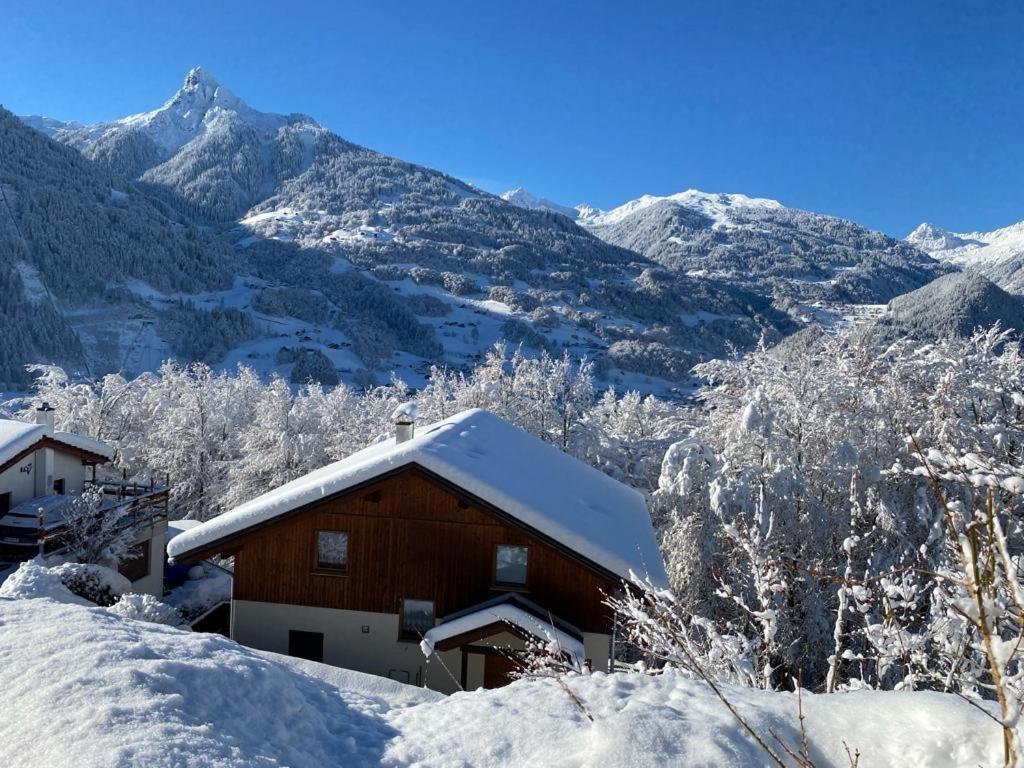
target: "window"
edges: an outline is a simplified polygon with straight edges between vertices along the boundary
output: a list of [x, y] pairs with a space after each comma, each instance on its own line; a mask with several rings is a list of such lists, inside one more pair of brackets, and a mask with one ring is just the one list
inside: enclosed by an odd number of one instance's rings
[[323, 662], [324, 633], [295, 630], [289, 630], [288, 637], [288, 656], [319, 662]]
[[420, 640], [425, 633], [434, 626], [435, 618], [434, 601], [406, 599], [402, 602], [401, 625], [401, 637], [407, 639]]
[[59, 495], [65, 495], [65, 480], [61, 478], [54, 480], [53, 484], [53, 488], [54, 494]]
[[495, 571], [495, 580], [496, 584], [515, 585], [525, 585], [527, 581], [528, 548], [523, 546], [500, 545], [496, 548]]
[[347, 561], [348, 539], [347, 533], [335, 531], [317, 531], [317, 569], [342, 574], [347, 573]]
[[150, 565], [150, 541], [145, 541], [135, 545], [129, 550], [128, 554], [118, 567], [118, 571], [132, 582], [136, 582], [149, 575]]
[[11, 510], [11, 492], [6, 492], [4, 493], [0, 493], [0, 517]]

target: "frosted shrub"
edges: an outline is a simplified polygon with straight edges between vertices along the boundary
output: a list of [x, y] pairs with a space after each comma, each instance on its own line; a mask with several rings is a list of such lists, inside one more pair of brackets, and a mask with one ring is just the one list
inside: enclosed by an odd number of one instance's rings
[[175, 608], [162, 602], [152, 595], [128, 593], [121, 596], [119, 600], [108, 607], [109, 611], [125, 618], [177, 627], [185, 625], [181, 616]]

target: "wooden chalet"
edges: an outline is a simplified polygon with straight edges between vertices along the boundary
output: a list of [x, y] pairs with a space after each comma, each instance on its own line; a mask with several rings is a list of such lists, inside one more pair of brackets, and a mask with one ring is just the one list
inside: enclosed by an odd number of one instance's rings
[[506, 683], [514, 655], [530, 640], [557, 644], [565, 653], [601, 670], [608, 669], [613, 619], [603, 597], [619, 590], [632, 571], [664, 584], [665, 575], [644, 500], [638, 493], [489, 413], [473, 409], [415, 433], [411, 418], [398, 425], [398, 436], [307, 475], [172, 539], [167, 552], [176, 562], [191, 562], [217, 555], [235, 558], [231, 635], [251, 647], [299, 656], [448, 692]]

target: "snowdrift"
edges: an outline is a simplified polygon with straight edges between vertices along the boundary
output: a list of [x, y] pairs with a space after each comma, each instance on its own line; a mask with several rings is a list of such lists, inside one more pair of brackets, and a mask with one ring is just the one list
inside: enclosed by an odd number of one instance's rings
[[[705, 686], [678, 676], [598, 675], [568, 681], [593, 718], [592, 724], [555, 681], [518, 682], [502, 690], [461, 693], [447, 698], [386, 680], [253, 651], [219, 636], [196, 634], [122, 618], [107, 611], [41, 599], [0, 600], [0, 764], [15, 766], [374, 766], [765, 766], [762, 754]], [[986, 715], [955, 697], [930, 693], [864, 693], [806, 696], [803, 701], [812, 753], [817, 766], [848, 766], [842, 741], [861, 752], [861, 767], [1000, 765], [1000, 730]], [[728, 694], [761, 733], [773, 729], [791, 744], [798, 744], [795, 695], [729, 688]]]

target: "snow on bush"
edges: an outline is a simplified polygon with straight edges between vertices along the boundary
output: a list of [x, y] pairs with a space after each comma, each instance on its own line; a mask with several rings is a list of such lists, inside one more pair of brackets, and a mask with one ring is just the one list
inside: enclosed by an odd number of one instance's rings
[[[673, 673], [569, 676], [563, 680], [594, 718], [591, 723], [555, 679], [519, 681], [503, 689], [455, 694], [447, 698], [382, 679], [253, 651], [217, 635], [190, 633], [154, 624], [127, 621], [107, 611], [38, 600], [0, 600], [0, 642], [5, 662], [0, 668], [5, 716], [0, 719], [0, 763], [28, 768], [58, 765], [93, 766], [284, 766], [304, 767], [417, 766], [421, 768], [645, 766], [765, 766], [764, 755], [704, 684]], [[999, 765], [1002, 756], [999, 726], [986, 714], [954, 696], [928, 692], [864, 692], [802, 696], [810, 754], [817, 768], [849, 768], [844, 743], [861, 752], [861, 767]], [[760, 733], [774, 732], [791, 744], [800, 744], [795, 695], [728, 686], [725, 690], [737, 708]]]
[[120, 596], [131, 590], [131, 582], [116, 571], [99, 565], [78, 563], [48, 563], [44, 558], [37, 558], [23, 563], [0, 584], [0, 597], [15, 599], [48, 598], [61, 602], [88, 605], [108, 606], [114, 604]]
[[148, 594], [123, 594], [117, 602], [107, 608], [110, 612], [125, 618], [172, 626], [186, 626], [181, 616], [175, 608]]

